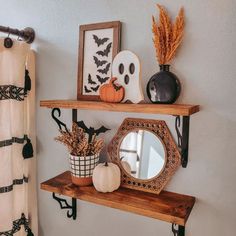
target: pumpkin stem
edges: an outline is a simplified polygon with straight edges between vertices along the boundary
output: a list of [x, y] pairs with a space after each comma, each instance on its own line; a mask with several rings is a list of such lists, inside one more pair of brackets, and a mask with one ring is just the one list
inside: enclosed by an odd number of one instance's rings
[[108, 166], [108, 161], [107, 163], [106, 161], [104, 166], [108, 167], [106, 166]]
[[112, 77], [112, 80], [111, 78], [110, 83], [116, 91], [118, 91], [123, 87], [121, 85], [117, 84], [115, 84], [115, 81], [118, 79], [116, 77]]
[[118, 79], [116, 77], [112, 77], [110, 80], [109, 84], [112, 84], [110, 85], [114, 84], [114, 82]]

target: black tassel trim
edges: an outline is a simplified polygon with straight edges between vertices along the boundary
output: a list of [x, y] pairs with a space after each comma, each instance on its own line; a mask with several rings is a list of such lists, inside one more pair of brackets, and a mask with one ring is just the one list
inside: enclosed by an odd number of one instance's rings
[[30, 229], [28, 229], [28, 233], [27, 236], [34, 236], [34, 235]]
[[31, 90], [31, 80], [29, 74], [29, 72], [26, 68], [25, 71], [25, 79], [24, 92], [26, 96], [27, 92]]
[[13, 221], [13, 226], [11, 230], [3, 232], [0, 232], [0, 236], [12, 236], [21, 229], [21, 225], [23, 225], [26, 232], [27, 232], [27, 236], [34, 236], [34, 235], [29, 227], [29, 220], [25, 217], [24, 213], [22, 213], [21, 218], [17, 220]]
[[23, 138], [13, 137], [11, 139], [0, 141], [0, 148], [3, 147], [11, 145], [14, 143], [17, 143], [24, 144], [25, 140], [26, 142], [27, 143], [23, 146], [22, 155], [24, 158], [25, 159], [33, 157], [33, 147], [31, 141], [28, 137], [29, 136], [25, 135], [24, 136]]
[[2, 193], [6, 193], [12, 191], [14, 186], [17, 185], [21, 185], [25, 183], [28, 183], [28, 179], [29, 181], [28, 177], [23, 176], [23, 178], [21, 179], [14, 179], [11, 185], [0, 187], [0, 194]]
[[24, 91], [24, 89], [23, 87], [19, 87], [12, 85], [0, 85], [0, 100], [5, 100], [10, 99], [20, 101], [24, 101], [24, 99], [26, 95]]
[[24, 159], [32, 158], [33, 156], [33, 147], [30, 139], [27, 137], [27, 142], [24, 146], [22, 152], [22, 156], [23, 154]]

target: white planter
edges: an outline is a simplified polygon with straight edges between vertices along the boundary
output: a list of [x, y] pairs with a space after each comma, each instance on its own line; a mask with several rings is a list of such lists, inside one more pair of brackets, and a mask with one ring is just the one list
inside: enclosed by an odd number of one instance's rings
[[94, 168], [96, 167], [99, 162], [99, 152], [98, 154], [89, 156], [78, 156], [70, 155], [70, 168], [72, 180], [73, 183], [77, 185], [82, 186], [91, 185], [92, 183], [92, 177]]

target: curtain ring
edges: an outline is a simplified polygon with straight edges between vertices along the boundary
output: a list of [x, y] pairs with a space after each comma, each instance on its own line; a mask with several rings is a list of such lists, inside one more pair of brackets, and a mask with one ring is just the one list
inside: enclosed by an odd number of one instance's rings
[[4, 47], [7, 48], [11, 48], [13, 45], [13, 41], [10, 37], [10, 30], [8, 26], [8, 35], [4, 40]]

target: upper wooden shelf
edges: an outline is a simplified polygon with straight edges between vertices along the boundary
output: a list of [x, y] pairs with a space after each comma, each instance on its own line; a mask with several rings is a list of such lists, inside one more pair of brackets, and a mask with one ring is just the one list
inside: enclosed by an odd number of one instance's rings
[[113, 103], [109, 103], [90, 101], [67, 100], [44, 100], [39, 102], [41, 107], [53, 108], [57, 107], [58, 108], [77, 109], [90, 110], [102, 110], [118, 112], [129, 112], [142, 113], [159, 114], [176, 115], [185, 116], [189, 116], [199, 111], [199, 105], [195, 105], [173, 104], [135, 104]]
[[71, 179], [70, 173], [71, 172], [67, 171], [45, 182], [41, 183], [41, 189], [59, 194], [86, 201], [113, 208], [135, 213], [168, 222], [173, 223], [180, 225], [185, 226], [187, 220], [190, 214], [195, 202], [195, 198], [191, 196], [184, 195], [165, 191], [162, 191], [159, 195], [133, 190], [122, 188], [120, 188], [114, 192], [110, 193], [103, 193], [97, 192], [93, 186], [82, 187], [78, 187], [72, 184]]

